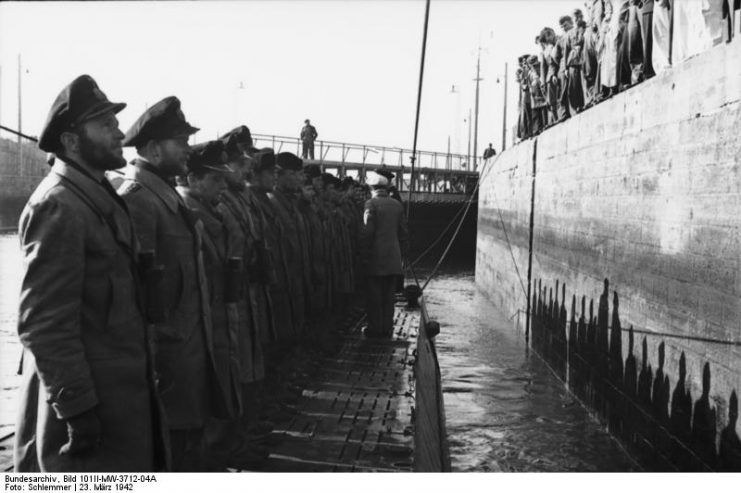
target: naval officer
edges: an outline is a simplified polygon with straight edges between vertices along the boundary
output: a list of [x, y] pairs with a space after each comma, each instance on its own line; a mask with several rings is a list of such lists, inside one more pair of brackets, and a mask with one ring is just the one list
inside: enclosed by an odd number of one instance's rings
[[198, 471], [204, 468], [202, 449], [204, 426], [213, 409], [223, 405], [223, 394], [215, 377], [212, 325], [202, 251], [203, 225], [187, 207], [173, 186], [173, 177], [187, 173], [186, 165], [190, 154], [189, 137], [198, 130], [187, 122], [178, 99], [172, 96], [159, 101], [140, 116], [126, 134], [123, 145], [135, 147], [138, 155], [127, 169], [119, 192], [129, 206], [142, 250], [153, 258], [153, 263], [162, 270], [160, 282], [147, 288], [148, 303], [155, 306], [150, 310], [154, 329], [156, 371], [159, 378], [158, 389], [164, 403], [169, 430], [172, 453], [172, 466], [175, 471]]
[[136, 243], [129, 211], [103, 174], [125, 166], [121, 145], [123, 137], [116, 116], [126, 105], [109, 101], [92, 78], [84, 74], [70, 83], [54, 101], [39, 139], [40, 150], [55, 154], [57, 161], [28, 201], [20, 219], [19, 232], [24, 261], [18, 330], [24, 349], [22, 390], [13, 464], [16, 472], [125, 471], [149, 471], [165, 469], [164, 439], [159, 426], [160, 418], [144, 316], [137, 299]]
[[366, 334], [372, 337], [389, 337], [393, 332], [394, 291], [397, 277], [403, 274], [402, 267], [402, 258], [406, 256], [408, 248], [408, 232], [403, 205], [398, 201], [390, 197], [388, 192], [389, 182], [386, 177], [374, 172], [369, 175], [366, 182], [372, 188], [372, 197], [365, 203], [361, 246], [363, 264], [367, 278], [367, 289], [366, 293], [368, 326]]

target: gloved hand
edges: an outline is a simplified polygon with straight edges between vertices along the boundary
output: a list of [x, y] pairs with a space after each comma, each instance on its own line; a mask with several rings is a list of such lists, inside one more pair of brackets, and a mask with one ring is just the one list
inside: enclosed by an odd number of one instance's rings
[[92, 450], [98, 447], [101, 439], [101, 424], [94, 409], [90, 409], [78, 415], [70, 418], [66, 421], [68, 436], [68, 441], [59, 450], [59, 455], [64, 455], [68, 454], [73, 455]]

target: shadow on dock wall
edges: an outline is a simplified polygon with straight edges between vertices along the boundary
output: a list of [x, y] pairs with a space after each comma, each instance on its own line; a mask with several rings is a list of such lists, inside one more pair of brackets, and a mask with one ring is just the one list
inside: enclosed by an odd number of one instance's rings
[[[741, 471], [741, 441], [736, 431], [738, 415], [738, 397], [735, 389], [730, 393], [727, 424], [721, 431], [718, 445], [716, 423], [721, 422], [710, 402], [711, 366], [706, 362], [703, 367], [702, 394], [694, 403], [686, 381], [686, 359], [683, 351], [680, 358], [678, 376], [667, 376], [664, 367], [664, 341], [658, 345], [658, 367], [654, 369], [648, 362], [646, 334], [642, 339], [640, 356], [636, 356], [633, 326], [629, 327], [627, 354], [625, 358], [622, 346], [624, 330], [620, 324], [618, 292], [613, 291], [611, 318], [609, 302], [609, 281], [605, 279], [603, 292], [599, 299], [595, 315], [594, 301], [582, 297], [579, 303], [575, 295], [571, 300], [570, 321], [567, 316], [565, 285], [556, 281], [555, 289], [542, 286], [542, 281], [534, 282], [534, 293], [532, 299], [531, 348], [545, 360], [568, 387], [628, 449], [646, 469], [660, 471]], [[581, 310], [577, 319], [577, 304]]]

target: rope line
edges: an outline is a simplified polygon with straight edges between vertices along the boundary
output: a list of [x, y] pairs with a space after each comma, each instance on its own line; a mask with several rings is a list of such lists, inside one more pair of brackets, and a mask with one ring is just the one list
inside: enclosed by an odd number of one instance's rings
[[38, 142], [38, 139], [34, 137], [27, 135], [13, 129], [0, 125], [0, 129], [21, 137], [22, 137], [33, 142]]
[[[714, 338], [701, 337], [682, 334], [676, 334], [654, 331], [646, 329], [638, 329], [631, 325], [631, 327], [627, 328], [621, 327], [621, 332], [629, 333], [632, 329], [633, 333], [659, 337], [678, 339], [689, 341], [703, 342], [721, 345], [734, 346], [741, 346], [741, 341], [726, 340]], [[518, 313], [527, 314], [526, 310], [520, 308], [510, 317], [510, 321]], [[606, 330], [613, 330], [612, 326], [608, 325]]]
[[465, 209], [465, 204], [460, 207], [458, 211], [445, 228], [430, 246], [415, 259], [410, 265], [410, 268], [418, 264], [420, 260], [424, 257], [442, 240], [444, 236]]
[[492, 166], [496, 162], [501, 154], [496, 156], [490, 162], [485, 162], [479, 177], [466, 205], [465, 209], [456, 229], [453, 234], [445, 249], [430, 275], [429, 275], [421, 289], [423, 291], [434, 277], [438, 271], [459, 233], [468, 213], [479, 188], [483, 177], [484, 177], [487, 170], [487, 163], [490, 170]]

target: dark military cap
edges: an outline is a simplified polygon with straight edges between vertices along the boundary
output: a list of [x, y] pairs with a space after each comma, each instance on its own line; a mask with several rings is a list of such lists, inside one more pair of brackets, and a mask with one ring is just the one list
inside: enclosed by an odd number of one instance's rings
[[394, 177], [395, 177], [394, 173], [384, 169], [378, 169], [373, 171], [376, 171], [374, 172], [384, 177], [389, 180], [389, 182], [393, 181]]
[[341, 187], [344, 191], [354, 186], [356, 182], [355, 181], [352, 177], [348, 176], [345, 176], [341, 181]]
[[329, 173], [324, 172], [321, 176], [325, 186], [332, 185], [336, 188], [336, 189], [340, 187], [341, 183], [341, 180], [334, 175]]
[[322, 173], [320, 166], [315, 164], [305, 166], [304, 170], [306, 177], [309, 179], [320, 177]]
[[189, 171], [195, 173], [206, 173], [210, 172], [227, 173], [233, 172], [225, 163], [227, 158], [223, 142], [219, 140], [215, 140], [191, 146], [191, 153], [187, 165]]
[[243, 125], [235, 128], [220, 137], [219, 136], [219, 140], [226, 142], [234, 138], [236, 142], [252, 147], [253, 141], [249, 128]]
[[126, 133], [123, 143], [124, 146], [132, 146], [137, 147], [143, 145], [152, 140], [166, 140], [181, 136], [195, 134], [199, 129], [190, 125], [186, 120], [181, 108], [181, 104], [178, 98], [173, 95], [160, 101], [146, 110], [136, 121]]
[[271, 170], [276, 166], [275, 154], [273, 150], [269, 148], [264, 148], [259, 151], [254, 157], [255, 158], [254, 171], [259, 172]]
[[80, 75], [62, 90], [55, 100], [50, 110], [40, 136], [38, 145], [41, 150], [48, 152], [58, 152], [61, 148], [60, 136], [63, 132], [71, 130], [78, 125], [109, 112], [118, 113], [126, 107], [126, 103], [116, 103], [110, 102], [98, 86], [94, 79], [88, 75]]
[[223, 143], [224, 149], [227, 155], [228, 160], [237, 160], [245, 155], [242, 151], [238, 146], [238, 142], [236, 136], [232, 135], [225, 139], [223, 137], [218, 140]]
[[301, 158], [292, 153], [286, 152], [280, 152], [275, 157], [275, 165], [279, 168], [285, 170], [291, 170], [298, 171], [302, 170], [303, 166], [303, 162]]

